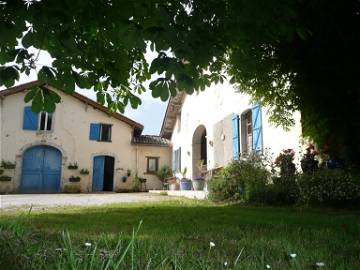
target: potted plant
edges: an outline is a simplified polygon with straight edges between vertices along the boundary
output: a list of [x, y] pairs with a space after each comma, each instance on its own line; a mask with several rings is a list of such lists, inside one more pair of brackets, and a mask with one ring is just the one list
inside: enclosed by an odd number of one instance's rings
[[195, 190], [204, 190], [205, 184], [205, 178], [202, 176], [203, 174], [204, 161], [202, 160], [201, 159], [197, 165], [197, 166], [199, 170], [201, 175], [192, 180], [193, 188]]
[[181, 172], [182, 178], [180, 181], [180, 189], [183, 190], [191, 190], [192, 188], [192, 181], [190, 179], [186, 178], [187, 168], [186, 166]]
[[165, 165], [161, 167], [156, 173], [156, 174], [162, 182], [163, 183], [163, 187], [166, 187], [164, 186], [169, 183], [166, 183], [166, 180], [172, 175], [172, 171], [170, 167]]
[[122, 182], [125, 183], [127, 179], [127, 175], [126, 177], [125, 175], [121, 177]]
[[127, 171], [127, 176], [130, 177], [131, 175], [131, 170], [129, 168]]

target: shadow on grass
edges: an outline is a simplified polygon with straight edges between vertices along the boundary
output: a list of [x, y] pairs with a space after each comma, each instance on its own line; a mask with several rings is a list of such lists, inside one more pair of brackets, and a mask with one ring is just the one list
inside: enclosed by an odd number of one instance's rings
[[80, 208], [53, 210], [32, 214], [32, 223], [35, 228], [51, 233], [56, 233], [65, 229], [78, 236], [96, 236], [104, 232], [117, 234], [121, 232], [129, 235], [133, 228], [142, 219], [144, 223], [140, 235], [154, 238], [199, 235], [236, 235], [237, 232], [258, 230], [263, 231], [270, 231], [274, 234], [302, 230], [317, 231], [332, 230], [337, 233], [357, 233], [359, 230], [360, 216], [358, 211], [318, 209], [255, 207], [236, 205], [219, 205], [200, 203], [194, 205], [180, 202], [175, 202], [122, 205], [112, 205], [104, 207]]
[[[242, 264], [250, 267], [240, 269], [264, 269], [264, 261], [269, 261], [274, 265], [278, 264], [278, 269], [285, 269], [288, 265], [284, 255], [294, 251], [302, 257], [301, 267], [292, 269], [309, 269], [308, 266], [319, 260], [326, 262], [330, 269], [358, 269], [358, 256], [360, 249], [360, 243], [358, 238], [360, 231], [360, 218], [359, 211], [321, 209], [282, 208], [242, 206], [243, 205], [218, 205], [205, 202], [199, 202], [184, 200], [164, 202], [128, 204], [86, 208], [75, 208], [51, 209], [44, 211], [36, 211], [32, 213], [26, 225], [31, 233], [24, 239], [29, 243], [35, 243], [31, 247], [32, 253], [38, 254], [43, 249], [38, 247], [40, 242], [48, 251], [50, 245], [54, 250], [59, 244], [59, 236], [62, 231], [68, 231], [80, 250], [85, 241], [100, 243], [109, 238], [113, 243], [120, 233], [124, 239], [130, 240], [133, 229], [142, 220], [143, 224], [138, 235], [139, 245], [138, 258], [146, 258], [160, 253], [158, 261], [175, 256], [185, 265], [182, 269], [205, 269], [203, 266], [209, 264], [214, 266], [207, 269], [218, 269], [225, 260], [234, 259], [238, 256], [240, 250], [244, 250]], [[0, 225], [15, 219], [16, 215], [10, 215], [0, 218]], [[209, 241], [215, 242], [216, 246], [209, 257]], [[200, 261], [205, 259], [206, 263], [200, 264], [199, 268], [193, 267]], [[18, 240], [20, 248], [24, 240], [22, 235]]]

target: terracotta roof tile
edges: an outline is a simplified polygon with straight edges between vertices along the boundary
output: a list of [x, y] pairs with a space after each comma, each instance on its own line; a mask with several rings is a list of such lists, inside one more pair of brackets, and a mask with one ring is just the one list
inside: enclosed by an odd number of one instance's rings
[[164, 146], [170, 146], [171, 144], [170, 140], [167, 139], [156, 135], [140, 135], [142, 136], [137, 136], [133, 137], [132, 143], [135, 144], [149, 145]]

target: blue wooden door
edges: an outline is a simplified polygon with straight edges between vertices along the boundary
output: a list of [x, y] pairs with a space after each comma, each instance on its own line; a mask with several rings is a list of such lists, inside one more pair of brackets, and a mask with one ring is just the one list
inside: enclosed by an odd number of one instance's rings
[[25, 151], [23, 158], [22, 165], [22, 174], [20, 190], [24, 193], [54, 193], [60, 191], [61, 167], [61, 163], [62, 157], [60, 151], [52, 147], [48, 146], [37, 146], [29, 149]]
[[104, 181], [104, 170], [105, 160], [105, 156], [96, 156], [95, 158], [94, 156], [93, 170], [93, 174], [92, 191], [95, 192], [103, 191]]

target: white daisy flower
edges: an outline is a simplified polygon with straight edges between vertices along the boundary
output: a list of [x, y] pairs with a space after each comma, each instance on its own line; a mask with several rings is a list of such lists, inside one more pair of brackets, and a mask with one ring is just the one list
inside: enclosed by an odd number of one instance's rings
[[91, 243], [87, 242], [83, 245], [86, 247], [91, 247], [93, 245]]
[[210, 248], [213, 247], [215, 247], [215, 243], [214, 242], [210, 242]]
[[325, 265], [325, 263], [323, 262], [316, 262], [316, 264], [314, 264], [318, 267], [324, 267]]
[[228, 264], [228, 262], [226, 260], [224, 263], [225, 268]]
[[268, 263], [266, 266], [266, 269], [271, 269], [271, 267]]
[[296, 258], [297, 254], [293, 253], [292, 253], [288, 255], [292, 258]]

